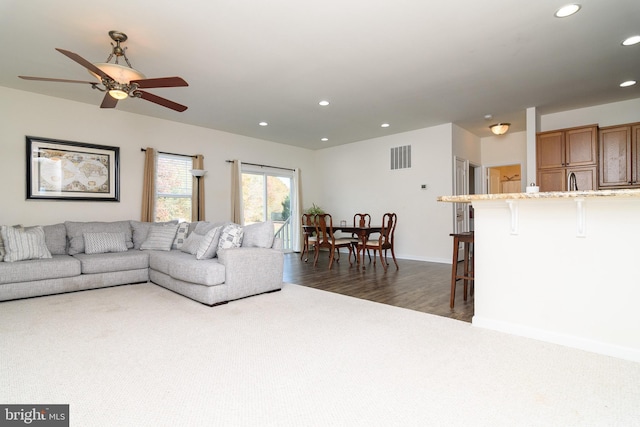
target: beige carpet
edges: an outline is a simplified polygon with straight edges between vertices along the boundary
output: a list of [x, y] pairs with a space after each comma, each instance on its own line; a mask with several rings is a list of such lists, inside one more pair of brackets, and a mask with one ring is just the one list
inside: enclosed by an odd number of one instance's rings
[[250, 298], [213, 308], [206, 307], [150, 283], [0, 303], [0, 403], [70, 404], [71, 426], [479, 426], [640, 426], [640, 364], [481, 329], [462, 322], [289, 284], [280, 292]]

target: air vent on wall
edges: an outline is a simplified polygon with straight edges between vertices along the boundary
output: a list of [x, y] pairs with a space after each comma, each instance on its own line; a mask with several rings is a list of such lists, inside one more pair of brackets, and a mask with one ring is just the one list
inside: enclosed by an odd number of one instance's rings
[[390, 166], [391, 170], [401, 169], [406, 168], [411, 168], [411, 148], [410, 144], [405, 146], [395, 147], [391, 148], [390, 155]]

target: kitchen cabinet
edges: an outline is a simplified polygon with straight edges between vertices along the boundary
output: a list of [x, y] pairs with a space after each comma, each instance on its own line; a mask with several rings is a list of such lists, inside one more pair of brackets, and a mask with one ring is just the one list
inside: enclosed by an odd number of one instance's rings
[[640, 166], [640, 123], [606, 127], [600, 129], [599, 137], [600, 141], [599, 148], [599, 160], [600, 168], [598, 176], [598, 182], [599, 188], [640, 188], [640, 173], [638, 169]]
[[598, 137], [598, 128], [596, 124], [582, 127], [543, 132], [537, 134], [536, 144], [537, 182], [542, 192], [553, 191], [566, 191], [568, 177], [571, 172], [576, 173], [578, 190], [593, 190], [597, 189]]

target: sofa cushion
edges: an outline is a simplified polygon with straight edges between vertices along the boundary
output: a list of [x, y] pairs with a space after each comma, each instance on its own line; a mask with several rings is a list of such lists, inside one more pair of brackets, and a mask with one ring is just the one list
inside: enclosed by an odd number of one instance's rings
[[67, 236], [69, 240], [69, 247], [68, 254], [73, 255], [85, 252], [84, 239], [84, 233], [91, 232], [121, 232], [125, 233], [125, 242], [128, 249], [133, 248], [132, 230], [130, 221], [100, 222], [78, 222], [66, 221], [65, 225], [67, 232]]
[[125, 240], [125, 236], [123, 232], [109, 233], [99, 232], [101, 233], [84, 233], [85, 245], [85, 254], [97, 254], [115, 252], [122, 252], [127, 251]]
[[0, 284], [24, 282], [79, 276], [81, 273], [81, 266], [79, 261], [68, 255], [54, 255], [49, 259], [27, 260], [19, 262], [7, 263], [0, 263]]
[[232, 224], [229, 222], [217, 222], [213, 223], [206, 221], [199, 221], [198, 223], [197, 221], [195, 228], [193, 232], [200, 235], [205, 235], [213, 228], [229, 224]]
[[66, 228], [63, 223], [52, 225], [46, 225], [42, 227], [45, 235], [45, 242], [47, 247], [52, 255], [62, 255], [67, 253], [67, 237]]
[[215, 257], [217, 251], [222, 228], [221, 226], [212, 229], [204, 236], [200, 244], [196, 253], [196, 259], [201, 260], [206, 259], [210, 259]]
[[130, 221], [132, 232], [132, 239], [135, 249], [140, 249], [140, 246], [146, 241], [149, 232], [152, 227], [157, 226], [161, 226], [169, 224], [178, 224], [178, 220], [174, 220], [165, 222], [148, 222], [134, 221]]
[[201, 244], [205, 237], [204, 235], [197, 234], [194, 230], [189, 236], [184, 243], [180, 249], [181, 251], [192, 255], [196, 254]]
[[189, 235], [190, 223], [186, 222], [181, 222], [183, 223], [179, 223], [178, 228], [176, 232], [176, 235], [172, 244], [171, 249], [180, 249], [183, 245]]
[[[4, 256], [6, 255], [6, 251], [4, 246], [4, 242], [2, 237], [1, 228], [0, 231], [0, 262], [3, 262], [4, 260]], [[12, 226], [15, 228], [21, 229], [23, 228], [22, 225], [18, 225], [20, 224]]]
[[207, 286], [213, 286], [225, 283], [225, 267], [216, 260], [218, 259], [198, 260], [192, 257], [184, 260], [172, 260], [169, 264], [169, 275], [175, 279]]
[[11, 262], [34, 259], [52, 258], [52, 255], [46, 246], [44, 230], [39, 226], [32, 227], [28, 229], [17, 228], [9, 226], [1, 226], [0, 231], [4, 244], [4, 248], [6, 253], [4, 257], [4, 262]]
[[149, 264], [149, 256], [148, 252], [143, 252], [136, 250], [129, 250], [125, 252], [119, 252], [96, 254], [89, 254], [83, 253], [72, 256], [79, 261], [81, 265], [81, 272], [84, 274], [90, 274], [116, 272], [148, 268]]
[[262, 222], [246, 225], [243, 229], [242, 247], [249, 247], [270, 248], [273, 246], [274, 234], [274, 226], [273, 222], [269, 220], [269, 221]]
[[232, 223], [224, 226], [221, 232], [218, 248], [223, 249], [236, 248], [241, 246], [243, 237], [243, 227], [237, 224]]
[[175, 237], [178, 224], [175, 224], [168, 224], [160, 226], [154, 226], [150, 228], [146, 239], [140, 246], [140, 250], [157, 250], [170, 251]]

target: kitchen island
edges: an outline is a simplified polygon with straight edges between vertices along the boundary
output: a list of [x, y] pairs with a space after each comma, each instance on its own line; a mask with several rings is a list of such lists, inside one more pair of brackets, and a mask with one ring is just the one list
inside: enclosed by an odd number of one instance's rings
[[475, 272], [474, 325], [636, 361], [640, 361], [640, 321], [638, 317], [640, 295], [640, 190], [619, 190], [444, 196], [438, 198], [439, 202], [470, 203], [474, 206]]

